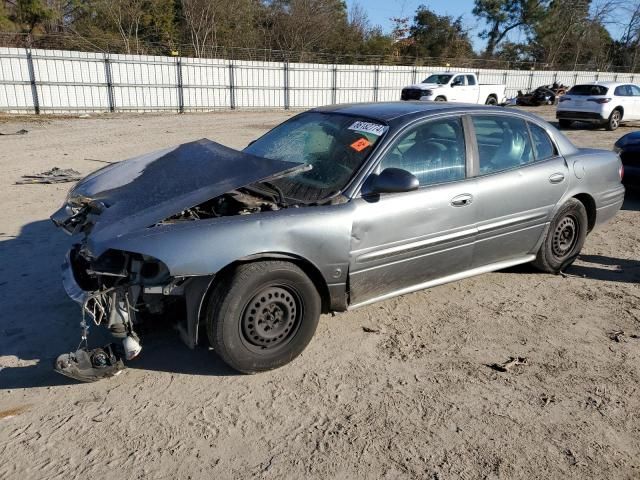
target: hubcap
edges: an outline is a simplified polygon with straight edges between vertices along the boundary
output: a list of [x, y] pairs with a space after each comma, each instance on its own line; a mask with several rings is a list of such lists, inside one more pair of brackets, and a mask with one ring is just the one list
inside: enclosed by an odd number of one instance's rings
[[285, 343], [293, 336], [299, 325], [302, 312], [298, 307], [299, 303], [295, 293], [283, 287], [269, 287], [256, 294], [245, 308], [241, 321], [241, 332], [244, 340], [251, 345], [264, 349], [272, 349]]
[[574, 218], [569, 216], [563, 218], [557, 225], [553, 235], [553, 240], [552, 249], [555, 256], [559, 258], [563, 258], [571, 252], [577, 242], [578, 234], [578, 229], [577, 224]]

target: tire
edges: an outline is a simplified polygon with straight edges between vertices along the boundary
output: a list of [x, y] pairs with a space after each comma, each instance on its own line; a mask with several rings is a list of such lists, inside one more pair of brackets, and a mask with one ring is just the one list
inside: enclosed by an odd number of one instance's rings
[[558, 122], [560, 128], [566, 129], [570, 128], [573, 123], [571, 120], [565, 119], [559, 119]]
[[447, 101], [445, 97], [443, 96], [440, 96], [436, 97], [434, 101], [437, 102], [445, 102]]
[[493, 96], [489, 96], [486, 101], [485, 103], [486, 105], [495, 106], [498, 104], [497, 99]]
[[536, 258], [532, 263], [535, 267], [544, 272], [553, 273], [559, 273], [572, 264], [578, 256], [585, 242], [588, 226], [588, 219], [586, 209], [580, 201], [572, 198], [563, 205], [552, 220]]
[[315, 285], [301, 269], [292, 263], [284, 261], [261, 261], [241, 265], [223, 279], [214, 289], [206, 313], [207, 334], [210, 344], [223, 361], [236, 370], [245, 373], [254, 373], [278, 368], [290, 362], [304, 350], [315, 333], [321, 311], [321, 300]]
[[620, 125], [620, 123], [622, 119], [622, 113], [619, 109], [615, 109], [610, 115], [608, 120], [607, 121], [605, 126], [606, 130], [611, 131], [613, 131], [617, 129]]

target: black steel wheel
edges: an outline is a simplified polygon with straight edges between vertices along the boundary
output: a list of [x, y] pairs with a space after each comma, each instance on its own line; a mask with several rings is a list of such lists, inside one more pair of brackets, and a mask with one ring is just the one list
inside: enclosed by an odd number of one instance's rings
[[264, 350], [269, 349], [273, 350], [283, 346], [294, 336], [304, 315], [303, 305], [297, 293], [293, 290], [280, 286], [273, 286], [262, 289], [246, 304], [240, 323], [241, 333], [243, 340], [249, 348]]
[[579, 231], [578, 222], [573, 215], [567, 215], [557, 224], [552, 237], [552, 247], [551, 249], [554, 256], [559, 259], [564, 259], [569, 252], [573, 249], [578, 239], [578, 233]]
[[259, 261], [241, 265], [224, 276], [215, 286], [208, 302], [206, 317], [207, 334], [211, 345], [218, 355], [229, 365], [240, 372], [253, 373], [277, 368], [291, 361], [301, 353], [310, 341], [316, 329], [321, 311], [321, 300], [315, 285], [300, 267], [287, 261]]
[[576, 199], [572, 198], [563, 205], [552, 220], [541, 246], [533, 263], [540, 270], [551, 273], [558, 273], [573, 263], [580, 253], [587, 235], [588, 223], [587, 213], [583, 204]]

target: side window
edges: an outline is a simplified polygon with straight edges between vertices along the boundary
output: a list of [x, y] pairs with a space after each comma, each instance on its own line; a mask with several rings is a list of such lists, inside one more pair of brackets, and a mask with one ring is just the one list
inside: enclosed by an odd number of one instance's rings
[[631, 94], [627, 85], [617, 86], [614, 92], [615, 96], [630, 96]]
[[461, 86], [465, 86], [465, 76], [463, 75], [457, 75], [452, 82], [452, 85]]
[[640, 97], [640, 87], [639, 87], [635, 85], [630, 85], [631, 92], [633, 96], [635, 96]]
[[489, 174], [518, 167], [533, 161], [533, 151], [529, 134], [525, 121], [519, 118], [494, 115], [472, 116], [478, 145], [480, 175]]
[[466, 76], [467, 80], [467, 84], [470, 86], [472, 86], [476, 85], [476, 83], [475, 79], [473, 75], [468, 75]]
[[460, 118], [449, 118], [424, 123], [408, 130], [385, 155], [381, 163], [381, 169], [393, 167], [406, 170], [417, 176], [421, 186], [423, 186], [460, 180], [465, 178], [465, 165], [466, 153], [463, 126]]
[[546, 132], [542, 128], [535, 124], [529, 122], [529, 127], [533, 143], [535, 157], [536, 161], [544, 160], [555, 156], [557, 154], [553, 143]]

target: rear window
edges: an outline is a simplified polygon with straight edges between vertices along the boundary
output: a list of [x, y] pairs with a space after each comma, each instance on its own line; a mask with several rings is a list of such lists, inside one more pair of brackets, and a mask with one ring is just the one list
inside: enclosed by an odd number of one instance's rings
[[600, 85], [576, 85], [570, 89], [568, 93], [569, 95], [588, 96], [606, 95], [608, 91], [607, 87]]

